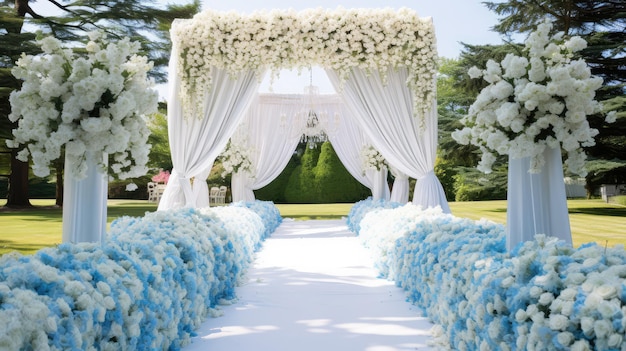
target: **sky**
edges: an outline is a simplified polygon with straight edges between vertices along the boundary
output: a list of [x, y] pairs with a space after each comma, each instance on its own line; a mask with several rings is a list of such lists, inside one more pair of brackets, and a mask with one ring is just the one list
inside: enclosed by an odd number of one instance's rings
[[[351, 8], [391, 8], [398, 9], [404, 7], [414, 9], [420, 17], [432, 17], [435, 25], [437, 39], [438, 53], [441, 57], [458, 58], [462, 48], [461, 42], [472, 44], [496, 44], [501, 42], [500, 36], [489, 29], [497, 23], [497, 16], [486, 8], [479, 0], [327, 0], [310, 0], [306, 1], [284, 0], [202, 0], [202, 10], [211, 9], [221, 11], [234, 11], [248, 13], [261, 10], [282, 9], [289, 9], [302, 10], [306, 8], [316, 8], [320, 7], [334, 9], [338, 7]], [[260, 88], [260, 92], [291, 93], [300, 93], [309, 83], [310, 76], [308, 70], [299, 75], [295, 72], [282, 71], [279, 79], [270, 86], [269, 79], [264, 80]], [[321, 93], [330, 93], [334, 91], [324, 72], [318, 68], [313, 68], [313, 84], [319, 87]]]

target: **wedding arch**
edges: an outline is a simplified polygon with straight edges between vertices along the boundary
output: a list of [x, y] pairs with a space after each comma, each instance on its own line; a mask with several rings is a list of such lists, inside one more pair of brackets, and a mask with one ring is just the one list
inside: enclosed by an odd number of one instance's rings
[[[250, 148], [254, 172], [249, 175], [242, 173], [233, 175], [235, 191], [249, 201], [253, 189], [268, 183], [282, 171], [299, 137], [297, 120], [283, 120], [293, 115], [293, 102], [298, 97], [280, 96], [262, 96], [257, 93], [260, 79], [267, 72], [277, 72], [282, 69], [301, 69], [316, 65], [325, 69], [341, 100], [322, 102], [335, 118], [335, 127], [329, 135], [343, 162], [355, 177], [378, 193], [383, 194], [381, 173], [360, 177], [355, 167], [349, 165], [356, 149], [368, 142], [381, 153], [401, 183], [411, 177], [417, 179], [412, 201], [424, 207], [441, 206], [446, 213], [449, 209], [442, 187], [433, 170], [437, 144], [436, 88], [435, 83], [437, 60], [434, 27], [431, 18], [420, 18], [414, 11], [407, 9], [340, 9], [335, 10], [313, 9], [297, 12], [290, 10], [275, 10], [246, 14], [205, 11], [190, 19], [174, 21], [171, 32], [173, 46], [169, 70], [170, 98], [168, 105], [168, 127], [173, 166], [172, 176], [159, 205], [159, 210], [182, 207], [208, 206], [208, 191], [206, 182], [193, 179], [206, 179], [215, 160], [231, 137]], [[408, 193], [408, 185], [396, 187]]]

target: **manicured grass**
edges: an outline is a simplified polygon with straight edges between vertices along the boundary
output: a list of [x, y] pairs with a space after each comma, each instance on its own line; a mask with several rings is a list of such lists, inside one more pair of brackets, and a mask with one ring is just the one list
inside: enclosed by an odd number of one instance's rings
[[[36, 208], [24, 210], [10, 210], [3, 208], [0, 212], [0, 254], [16, 250], [25, 254], [33, 253], [43, 247], [53, 246], [62, 242], [62, 209], [54, 206], [54, 200], [47, 200], [35, 199], [30, 202]], [[120, 200], [108, 200], [107, 219], [109, 224], [115, 219], [124, 215], [133, 216], [142, 216], [147, 212], [155, 211], [158, 206], [154, 203], [150, 203], [146, 201]], [[3, 201], [0, 206], [4, 205], [7, 201]]]
[[[617, 244], [626, 244], [626, 207], [618, 204], [606, 203], [599, 199], [595, 200], [587, 200], [577, 199], [568, 201], [569, 215], [574, 245], [578, 246], [584, 243], [596, 242], [600, 245], [611, 247]], [[506, 201], [456, 202], [450, 202], [451, 211], [455, 216], [475, 219], [485, 218], [501, 224], [506, 223]]]
[[[62, 234], [62, 209], [52, 207], [54, 200], [30, 200], [37, 207], [33, 209], [17, 211], [0, 210], [0, 254], [16, 250], [26, 254], [32, 253], [43, 247], [53, 246], [61, 242]], [[589, 242], [596, 242], [601, 245], [626, 244], [626, 207], [618, 204], [607, 204], [600, 200], [568, 200], [573, 239], [576, 246]], [[276, 204], [283, 217], [299, 220], [322, 219], [339, 219], [347, 216], [353, 204], [349, 203], [342, 204]], [[481, 202], [450, 202], [451, 211], [455, 216], [476, 219], [485, 218], [500, 223], [506, 223], [506, 201], [483, 201]], [[121, 216], [142, 216], [147, 212], [156, 211], [156, 204], [145, 201], [123, 200], [109, 200], [108, 213], [108, 223]], [[1, 201], [0, 206], [5, 204]]]

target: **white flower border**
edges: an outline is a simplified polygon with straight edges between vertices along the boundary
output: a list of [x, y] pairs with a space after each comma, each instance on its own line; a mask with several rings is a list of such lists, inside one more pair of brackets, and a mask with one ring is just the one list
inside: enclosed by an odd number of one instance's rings
[[182, 82], [180, 92], [186, 111], [194, 111], [206, 92], [212, 89], [210, 75], [214, 68], [224, 69], [233, 75], [249, 70], [261, 72], [267, 69], [276, 72], [284, 68], [300, 68], [318, 65], [336, 70], [342, 80], [347, 79], [350, 70], [356, 67], [370, 71], [379, 71], [383, 76], [388, 68], [407, 67], [409, 71], [408, 84], [414, 96], [414, 113], [418, 116], [423, 116], [430, 110], [435, 94], [435, 79], [437, 71], [437, 52], [434, 26], [431, 18], [421, 18], [412, 10], [405, 8], [396, 11], [391, 9], [343, 9], [329, 10], [318, 8], [297, 12], [293, 10], [278, 10], [255, 12], [249, 15], [230, 12], [203, 11], [191, 19], [175, 21], [172, 26], [173, 55], [178, 57], [178, 69]]

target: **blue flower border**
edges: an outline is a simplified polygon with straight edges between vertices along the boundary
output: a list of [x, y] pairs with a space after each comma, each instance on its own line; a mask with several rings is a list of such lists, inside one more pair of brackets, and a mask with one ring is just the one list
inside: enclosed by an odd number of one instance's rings
[[146, 350], [178, 350], [190, 342], [196, 328], [210, 315], [218, 314], [217, 305], [235, 297], [235, 288], [263, 240], [275, 230], [283, 219], [272, 202], [255, 201], [224, 207], [200, 209], [186, 209], [148, 213], [143, 217], [122, 217], [112, 223], [107, 242], [103, 245], [91, 244], [62, 244], [54, 248], [43, 249], [31, 256], [8, 254], [0, 257], [0, 348], [15, 350], [119, 350], [123, 349]]
[[408, 301], [419, 307], [437, 326], [434, 330], [437, 344], [451, 350], [589, 350], [624, 351], [626, 327], [626, 253], [622, 244], [609, 249], [593, 243], [574, 248], [554, 238], [538, 235], [535, 240], [520, 244], [511, 252], [507, 252], [505, 226], [484, 220], [476, 221], [456, 217], [430, 209], [426, 211], [410, 204], [402, 207], [382, 202], [368, 200], [355, 204], [347, 220], [351, 229], [359, 234], [365, 246], [377, 251], [375, 264], [383, 276], [393, 281], [406, 291]]

